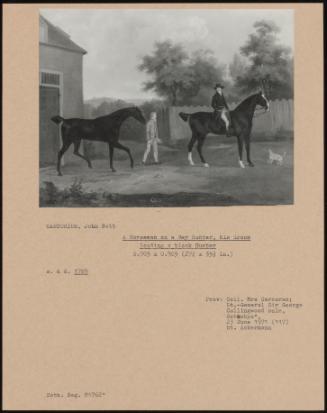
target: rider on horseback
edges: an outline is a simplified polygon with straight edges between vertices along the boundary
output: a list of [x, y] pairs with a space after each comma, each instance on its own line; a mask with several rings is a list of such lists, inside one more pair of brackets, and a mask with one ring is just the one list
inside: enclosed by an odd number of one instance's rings
[[211, 106], [213, 107], [214, 111], [214, 116], [215, 120], [221, 119], [224, 121], [226, 128], [226, 132], [228, 135], [229, 131], [230, 122], [229, 117], [229, 108], [227, 104], [224, 96], [222, 90], [225, 87], [219, 83], [217, 83], [214, 88], [216, 91], [212, 98]]

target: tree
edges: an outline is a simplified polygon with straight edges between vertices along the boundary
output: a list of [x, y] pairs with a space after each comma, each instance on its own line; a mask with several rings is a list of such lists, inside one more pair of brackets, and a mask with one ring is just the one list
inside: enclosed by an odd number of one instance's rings
[[142, 63], [138, 66], [139, 70], [144, 71], [153, 77], [153, 81], [147, 81], [144, 86], [144, 90], [153, 90], [160, 96], [167, 98], [174, 106], [177, 102], [181, 91], [190, 87], [193, 81], [192, 73], [190, 71], [186, 63], [188, 57], [181, 44], [173, 45], [171, 41], [155, 42], [155, 49], [152, 55], [143, 56]]
[[117, 110], [130, 106], [130, 104], [129, 103], [125, 101], [120, 99], [114, 99], [116, 100], [109, 99], [111, 100], [103, 100], [97, 107], [93, 108], [93, 117], [105, 116]]
[[[142, 58], [142, 63], [137, 67], [142, 71], [152, 76], [152, 80], [145, 83], [144, 90], [154, 90], [158, 95], [168, 99], [169, 103], [173, 105], [182, 104], [187, 104], [192, 101], [196, 100], [196, 96], [200, 97], [203, 90], [210, 88], [211, 93], [214, 82], [223, 81], [224, 65], [218, 65], [210, 50], [199, 50], [195, 52], [190, 56], [179, 43], [174, 45], [171, 41], [156, 42], [154, 51], [151, 55], [147, 55]], [[206, 96], [206, 104], [209, 97]]]
[[231, 85], [228, 89], [229, 95], [231, 100], [238, 103], [242, 99], [246, 97], [248, 91], [244, 91], [239, 85], [242, 78], [248, 70], [248, 66], [249, 64], [245, 57], [241, 56], [239, 53], [235, 53], [231, 62], [228, 67], [229, 71], [229, 76], [231, 80]]
[[103, 116], [110, 113], [111, 112], [111, 108], [109, 102], [105, 101], [102, 101], [98, 106], [93, 109], [93, 115], [94, 119], [96, 117]]
[[236, 53], [235, 53], [232, 61], [229, 65], [229, 73], [231, 77], [234, 81], [236, 81], [244, 75], [244, 73], [247, 69], [247, 61], [240, 54]]
[[147, 120], [148, 118], [149, 120], [151, 112], [155, 111], [156, 112], [157, 112], [164, 109], [165, 108], [165, 104], [164, 101], [156, 99], [151, 99], [153, 100], [146, 101], [141, 104], [140, 108]]
[[232, 76], [236, 86], [243, 92], [251, 92], [255, 89], [264, 85], [266, 93], [268, 94], [270, 99], [283, 98], [291, 98], [293, 95], [293, 59], [291, 55], [291, 49], [279, 43], [278, 34], [280, 30], [278, 26], [273, 22], [265, 20], [261, 20], [254, 24], [255, 32], [249, 35], [247, 42], [240, 49], [241, 55], [245, 57], [249, 64], [241, 69], [235, 61], [230, 68]]
[[225, 78], [225, 65], [218, 63], [211, 50], [205, 50], [201, 49], [196, 51], [191, 55], [189, 63], [190, 70], [192, 71], [193, 77], [193, 82], [190, 88], [185, 91], [183, 98], [184, 103], [187, 104], [206, 105], [210, 103], [213, 92], [214, 94], [213, 88], [215, 83], [219, 82], [223, 83], [227, 86], [228, 82]]
[[93, 112], [93, 106], [89, 103], [84, 102], [84, 118], [92, 118]]

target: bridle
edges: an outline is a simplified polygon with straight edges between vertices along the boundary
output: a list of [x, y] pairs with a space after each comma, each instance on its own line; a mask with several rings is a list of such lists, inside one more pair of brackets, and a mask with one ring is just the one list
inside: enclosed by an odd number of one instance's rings
[[[269, 103], [266, 97], [264, 95], [264, 97], [268, 104], [268, 107], [266, 109], [262, 108], [260, 108], [257, 112], [255, 109], [253, 117], [258, 117], [264, 115], [269, 109]], [[261, 87], [264, 94], [265, 91], [265, 86], [263, 81], [261, 79]]]
[[264, 96], [265, 99], [268, 104], [268, 107], [266, 109], [262, 108], [261, 108], [258, 110], [257, 111], [255, 110], [253, 117], [258, 117], [266, 113], [269, 109], [269, 103], [266, 97]]

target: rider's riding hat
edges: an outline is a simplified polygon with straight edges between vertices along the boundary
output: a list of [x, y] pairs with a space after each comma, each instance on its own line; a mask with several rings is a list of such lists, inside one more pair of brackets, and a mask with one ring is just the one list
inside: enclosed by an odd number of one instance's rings
[[216, 83], [216, 86], [215, 84], [214, 89], [221, 88], [223, 89], [225, 87], [220, 83]]

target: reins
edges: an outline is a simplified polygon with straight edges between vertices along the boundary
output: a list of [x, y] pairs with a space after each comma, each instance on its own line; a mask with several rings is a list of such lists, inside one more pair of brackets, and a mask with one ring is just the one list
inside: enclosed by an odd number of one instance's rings
[[257, 111], [255, 111], [253, 117], [258, 117], [266, 113], [267, 111], [268, 110], [262, 108]]

